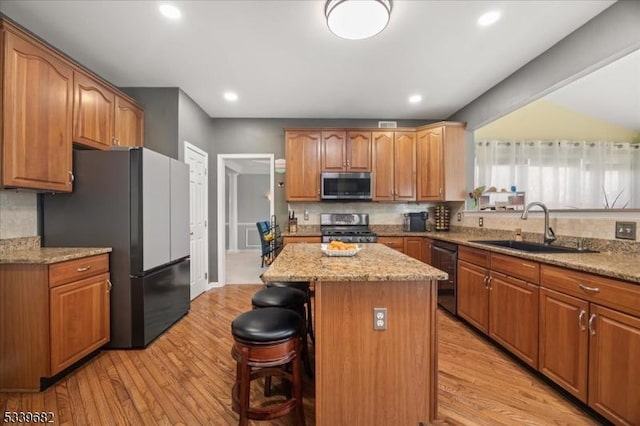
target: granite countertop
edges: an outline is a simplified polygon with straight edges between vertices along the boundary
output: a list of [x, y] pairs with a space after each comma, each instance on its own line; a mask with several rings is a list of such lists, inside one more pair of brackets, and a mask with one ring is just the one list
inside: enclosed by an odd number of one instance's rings
[[0, 264], [50, 264], [111, 252], [112, 248], [64, 248], [46, 247], [44, 248], [21, 249], [4, 252], [0, 256]]
[[370, 243], [363, 245], [362, 249], [354, 257], [330, 257], [323, 254], [320, 249], [321, 244], [287, 244], [272, 264], [262, 276], [263, 282], [276, 281], [418, 281], [447, 279], [446, 273], [383, 245]]

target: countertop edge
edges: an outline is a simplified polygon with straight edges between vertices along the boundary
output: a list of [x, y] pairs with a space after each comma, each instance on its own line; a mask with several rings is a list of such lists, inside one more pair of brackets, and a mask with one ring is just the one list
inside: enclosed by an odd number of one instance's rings
[[67, 247], [42, 247], [34, 250], [18, 250], [7, 252], [0, 257], [0, 265], [15, 264], [51, 264], [112, 252], [112, 248], [106, 247], [84, 247], [80, 248], [76, 247], [71, 248]]

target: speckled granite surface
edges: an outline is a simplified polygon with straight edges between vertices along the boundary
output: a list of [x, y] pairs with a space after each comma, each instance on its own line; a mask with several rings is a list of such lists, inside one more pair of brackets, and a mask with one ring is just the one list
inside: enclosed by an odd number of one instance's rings
[[0, 239], [0, 259], [6, 253], [11, 251], [20, 250], [34, 250], [39, 248], [41, 244], [40, 236], [35, 236], [31, 237], [14, 238], [6, 239]]
[[[459, 227], [454, 226], [450, 232], [404, 232], [401, 225], [371, 225], [370, 228], [380, 236], [418, 236], [451, 242], [541, 262], [624, 280], [640, 284], [640, 243], [632, 241], [618, 241], [594, 239], [584, 239], [584, 246], [590, 249], [600, 251], [600, 253], [572, 253], [568, 254], [548, 253], [530, 253], [504, 248], [490, 246], [469, 242], [470, 240], [495, 239], [513, 239], [513, 232], [501, 230]], [[570, 238], [559, 236], [556, 245], [575, 247], [576, 243], [575, 238]], [[541, 234], [529, 233], [523, 233], [524, 241], [541, 242]], [[318, 226], [316, 232], [312, 234], [314, 227], [309, 227], [307, 235], [321, 235]]]
[[80, 258], [100, 254], [111, 252], [111, 248], [39, 248], [8, 251], [0, 255], [0, 264], [50, 264]]
[[312, 281], [316, 280], [325, 281], [408, 281], [439, 280], [448, 278], [446, 273], [407, 256], [395, 250], [380, 244], [366, 244], [355, 257], [329, 257], [323, 254], [320, 249], [320, 244], [288, 244], [265, 272], [262, 278], [264, 282], [275, 281]]

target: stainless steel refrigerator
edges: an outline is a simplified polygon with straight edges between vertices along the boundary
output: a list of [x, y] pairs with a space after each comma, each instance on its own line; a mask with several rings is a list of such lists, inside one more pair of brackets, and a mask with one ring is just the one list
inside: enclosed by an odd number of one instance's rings
[[75, 150], [73, 159], [75, 180], [73, 192], [68, 194], [47, 194], [42, 197], [43, 246], [68, 247], [113, 247], [110, 257], [110, 276], [113, 287], [111, 293], [111, 339], [108, 348], [143, 348], [188, 312], [190, 307], [189, 172], [188, 165], [146, 148], [129, 148], [109, 151]]

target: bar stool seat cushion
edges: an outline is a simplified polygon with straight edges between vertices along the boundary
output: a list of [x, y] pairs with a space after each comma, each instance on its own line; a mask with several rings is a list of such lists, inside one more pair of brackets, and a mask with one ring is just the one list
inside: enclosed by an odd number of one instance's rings
[[270, 287], [261, 290], [255, 293], [252, 298], [252, 306], [261, 308], [272, 307], [279, 307], [295, 309], [304, 306], [307, 300], [307, 296], [305, 292], [294, 288], [282, 287]]
[[292, 310], [274, 307], [269, 307], [265, 308], [249, 311], [239, 315], [233, 320], [231, 326], [233, 336], [241, 340], [259, 343], [266, 343], [273, 342], [290, 338], [300, 332], [302, 320], [301, 316]]

